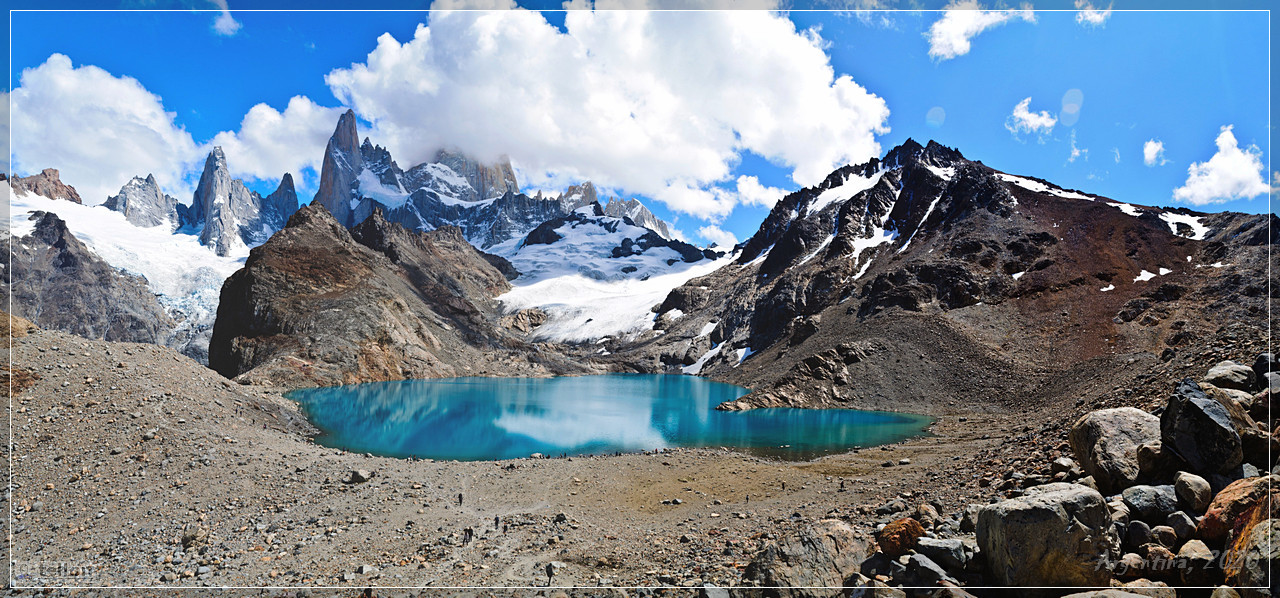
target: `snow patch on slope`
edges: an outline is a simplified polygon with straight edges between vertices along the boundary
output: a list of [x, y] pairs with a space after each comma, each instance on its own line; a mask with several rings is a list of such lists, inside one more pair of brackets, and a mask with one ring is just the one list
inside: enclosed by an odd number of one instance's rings
[[1078, 199], [1094, 201], [1094, 197], [1061, 189], [1047, 185], [1038, 181], [1003, 173], [998, 173], [997, 176], [1003, 181], [1014, 184], [1034, 192], [1054, 195], [1069, 199]]
[[30, 234], [35, 225], [28, 218], [34, 210], [54, 213], [67, 223], [68, 229], [92, 251], [112, 266], [144, 278], [164, 309], [179, 325], [178, 333], [205, 337], [205, 345], [215, 318], [222, 285], [226, 278], [243, 266], [249, 247], [239, 246], [239, 255], [219, 256], [213, 249], [200, 244], [198, 235], [171, 233], [165, 226], [139, 227], [127, 221], [124, 215], [101, 206], [87, 206], [35, 195], [12, 198], [10, 227], [16, 237]]
[[868, 177], [862, 177], [852, 173], [842, 184], [822, 192], [812, 201], [807, 210], [807, 214], [815, 214], [835, 203], [848, 200], [859, 193], [875, 186], [884, 174], [885, 170], [881, 170]]
[[[660, 303], [671, 290], [693, 278], [707, 274], [733, 261], [731, 255], [715, 260], [704, 259], [693, 263], [683, 262], [679, 253], [668, 247], [653, 247], [641, 253], [614, 258], [611, 251], [626, 238], [637, 239], [649, 229], [625, 224], [620, 218], [593, 217], [584, 222], [569, 221], [555, 231], [562, 238], [551, 244], [523, 245], [523, 239], [515, 239], [493, 247], [488, 251], [507, 257], [521, 274], [513, 283], [513, 290], [497, 298], [507, 311], [538, 307], [548, 314], [548, 321], [537, 329], [535, 336], [540, 339], [570, 342], [584, 342], [607, 336], [634, 335], [652, 328], [655, 318], [652, 307]], [[615, 227], [611, 233], [606, 226]]]
[[1187, 225], [1192, 229], [1192, 233], [1188, 238], [1195, 240], [1202, 240], [1206, 238], [1209, 233], [1209, 228], [1202, 223], [1199, 217], [1168, 212], [1164, 212], [1159, 215], [1159, 218], [1167, 223], [1174, 234], [1178, 235], [1178, 228], [1177, 224], [1181, 223]]

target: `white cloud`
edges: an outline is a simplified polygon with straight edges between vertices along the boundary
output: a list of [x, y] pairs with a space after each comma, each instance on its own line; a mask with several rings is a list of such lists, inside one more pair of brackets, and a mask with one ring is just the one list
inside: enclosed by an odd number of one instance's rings
[[715, 243], [720, 249], [729, 250], [739, 242], [731, 232], [725, 231], [714, 225], [709, 225], [698, 228], [698, 235], [710, 243]]
[[1120, 150], [1116, 147], [1112, 147], [1112, 151], [1115, 163], [1121, 163], [1121, 155]]
[[1078, 158], [1083, 157], [1087, 162], [1088, 158], [1088, 148], [1078, 148], [1076, 142], [1076, 133], [1073, 128], [1070, 138], [1070, 154], [1068, 159], [1068, 163], [1073, 163]]
[[10, 160], [11, 151], [10, 118], [10, 92], [0, 92], [0, 171], [7, 175], [12, 176]]
[[1103, 25], [1111, 16], [1112, 10], [1110, 4], [1106, 10], [1096, 10], [1088, 0], [1076, 0], [1075, 6], [1079, 11], [1076, 16], [1077, 23], [1087, 27], [1098, 27]]
[[953, 0], [947, 7], [943, 17], [932, 24], [926, 35], [930, 42], [929, 56], [939, 61], [951, 59], [968, 53], [971, 48], [970, 40], [989, 28], [998, 26], [1018, 17], [1028, 22], [1035, 22], [1034, 12], [1028, 8], [1017, 10], [983, 10], [978, 0]]
[[817, 30], [799, 30], [782, 14], [753, 11], [668, 12], [612, 11], [567, 11], [562, 33], [536, 12], [514, 10], [498, 12], [433, 12], [404, 44], [385, 33], [364, 62], [330, 72], [325, 80], [337, 97], [374, 126], [371, 134], [406, 165], [426, 160], [439, 146], [452, 145], [483, 160], [507, 154], [521, 170], [522, 182], [554, 189], [551, 181], [591, 180], [598, 185], [654, 198], [675, 210], [704, 218], [719, 218], [729, 213], [739, 200], [714, 185], [731, 180], [731, 171], [746, 150], [793, 169], [792, 178], [800, 185], [816, 184], [837, 166], [864, 161], [881, 153], [875, 136], [888, 133], [886, 102], [846, 76], [836, 77]]
[[1143, 148], [1144, 164], [1148, 167], [1167, 164], [1168, 160], [1164, 158], [1164, 147], [1163, 142], [1152, 138], [1143, 144]]
[[215, 5], [222, 11], [214, 21], [213, 28], [217, 34], [225, 36], [233, 36], [241, 29], [242, 25], [232, 17], [226, 0], [212, 0]]
[[1050, 115], [1047, 111], [1032, 112], [1028, 109], [1032, 97], [1028, 97], [1016, 105], [1005, 125], [1008, 130], [1016, 136], [1019, 133], [1030, 133], [1040, 135], [1049, 134], [1057, 122], [1056, 118]]
[[265, 104], [254, 105], [243, 118], [238, 132], [225, 131], [215, 135], [209, 146], [223, 146], [232, 176], [271, 181], [277, 180], [286, 172], [291, 172], [299, 186], [305, 185], [300, 173], [305, 167], [319, 171], [327, 142], [343, 109], [321, 107], [304, 96], [296, 96], [290, 100], [283, 113]]
[[160, 99], [131, 77], [117, 77], [96, 66], [87, 65], [75, 68], [67, 55], [53, 54], [41, 65], [23, 70], [18, 87], [12, 92], [14, 169], [19, 173], [28, 174], [50, 167], [59, 169], [64, 182], [75, 187], [87, 203], [96, 204], [117, 193], [122, 185], [135, 175], [154, 174], [164, 190], [180, 198], [189, 197], [191, 186], [183, 181], [183, 175], [203, 157], [189, 133], [174, 123], [174, 114], [165, 111]]
[[1174, 190], [1174, 199], [1199, 206], [1239, 199], [1247, 199], [1269, 192], [1269, 187], [1263, 175], [1262, 151], [1254, 144], [1241, 150], [1232, 131], [1233, 125], [1222, 126], [1216, 141], [1217, 151], [1207, 162], [1191, 164], [1188, 169], [1188, 179], [1184, 185]]
[[763, 186], [758, 180], [756, 176], [738, 176], [736, 184], [740, 202], [741, 204], [757, 205], [771, 209], [775, 203], [789, 192], [779, 188]]

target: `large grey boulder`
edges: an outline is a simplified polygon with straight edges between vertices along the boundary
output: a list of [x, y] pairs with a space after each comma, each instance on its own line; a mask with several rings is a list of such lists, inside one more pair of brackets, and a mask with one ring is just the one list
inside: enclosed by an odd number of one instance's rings
[[1228, 388], [1249, 391], [1253, 389], [1256, 379], [1256, 375], [1253, 368], [1232, 361], [1226, 360], [1217, 364], [1210, 369], [1202, 381], [1221, 388]]
[[1070, 445], [1076, 459], [1087, 474], [1093, 477], [1100, 491], [1109, 494], [1115, 493], [1136, 482], [1140, 471], [1137, 450], [1140, 445], [1160, 442], [1160, 419], [1148, 413], [1132, 407], [1124, 407], [1090, 412], [1081, 417], [1072, 427], [1069, 434]]
[[1184, 379], [1177, 386], [1160, 418], [1160, 433], [1164, 448], [1172, 451], [1189, 465], [1192, 472], [1203, 475], [1230, 472], [1237, 469], [1243, 461], [1243, 455], [1241, 439], [1226, 408], [1219, 402], [1211, 398], [1192, 380]]
[[977, 540], [993, 580], [1003, 585], [1018, 586], [1106, 586], [1112, 573], [1106, 565], [1119, 557], [1119, 540], [1113, 529], [1110, 512], [1101, 494], [1093, 489], [1070, 483], [1052, 483], [1031, 488], [1022, 496], [986, 506], [978, 515]]
[[825, 519], [786, 537], [779, 543], [769, 545], [753, 559], [744, 572], [744, 578], [766, 587], [779, 587], [778, 596], [796, 598], [833, 598], [841, 595], [846, 580], [859, 573], [860, 566], [868, 551], [868, 543], [857, 536], [852, 527], [840, 520]]
[[1124, 503], [1129, 509], [1131, 515], [1141, 520], [1157, 525], [1162, 524], [1170, 514], [1177, 510], [1177, 498], [1174, 485], [1151, 486], [1147, 485], [1136, 485], [1124, 490], [1122, 496]]

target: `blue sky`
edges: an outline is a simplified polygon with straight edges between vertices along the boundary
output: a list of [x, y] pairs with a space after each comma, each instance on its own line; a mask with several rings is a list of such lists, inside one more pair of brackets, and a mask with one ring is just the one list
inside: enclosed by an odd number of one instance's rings
[[[1258, 191], [1269, 171], [1269, 16], [1263, 12], [1112, 12], [1084, 22], [1076, 10], [988, 14], [988, 28], [938, 28], [947, 13], [937, 11], [852, 13], [794, 11], [774, 18], [790, 20], [791, 36], [774, 21], [731, 23], [723, 31], [759, 34], [746, 58], [741, 47], [691, 41], [680, 23], [655, 22], [648, 32], [688, 52], [680, 63], [678, 50], [656, 49], [637, 58], [599, 31], [634, 31], [609, 19], [566, 25], [564, 12], [535, 13], [496, 37], [547, 50], [547, 57], [490, 55], [493, 76], [510, 80], [514, 98], [486, 104], [502, 87], [478, 73], [449, 73], [451, 43], [472, 46], [478, 21], [431, 20], [428, 37], [414, 34], [429, 18], [422, 12], [245, 12], [232, 3], [233, 27], [215, 30], [216, 12], [12, 12], [13, 149], [17, 174], [55, 166], [95, 204], [133, 175], [155, 171], [165, 188], [187, 202], [202, 157], [212, 142], [234, 143], [227, 156], [253, 187], [269, 193], [285, 168], [293, 171], [309, 200], [323, 149], [339, 110], [351, 105], [362, 116], [363, 134], [389, 146], [405, 169], [442, 142], [487, 154], [510, 153], [531, 188], [553, 190], [589, 177], [615, 193], [639, 197], [693, 240], [746, 239], [755, 231], [773, 197], [819, 178], [836, 162], [884, 152], [908, 138], [936, 140], [998, 169], [1137, 204], [1184, 205], [1206, 211], [1267, 212], [1269, 194]], [[609, 99], [612, 85], [622, 87], [632, 114], [602, 116], [599, 126], [574, 122], [577, 98]], [[619, 77], [598, 60], [554, 54], [565, 33], [598, 55], [634, 59], [638, 77]], [[422, 80], [446, 75], [471, 92], [419, 96]], [[552, 111], [519, 110], [517, 97], [551, 97]], [[591, 72], [581, 78], [546, 67], [573, 58]], [[617, 132], [617, 123], [673, 127], [677, 133]], [[748, 58], [767, 72], [744, 83], [735, 60]], [[817, 81], [827, 65], [856, 88]], [[646, 77], [666, 95], [650, 97], [635, 79]], [[1188, 181], [1192, 163], [1205, 164], [1199, 179]], [[758, 101], [761, 112], [736, 109]], [[523, 63], [535, 72], [511, 71]], [[701, 29], [720, 32], [710, 20]], [[1265, 168], [1250, 173], [1254, 159]]]

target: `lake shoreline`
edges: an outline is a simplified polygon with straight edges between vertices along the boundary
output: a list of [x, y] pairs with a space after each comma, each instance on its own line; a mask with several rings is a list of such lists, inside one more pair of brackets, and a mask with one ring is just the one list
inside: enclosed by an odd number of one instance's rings
[[[934, 435], [804, 462], [780, 462], [717, 449], [680, 449], [654, 453], [557, 459], [451, 462], [370, 457], [319, 446], [309, 440], [310, 427], [286, 389], [235, 385], [168, 348], [90, 341], [56, 332], [38, 331], [14, 341], [13, 364], [42, 376], [14, 400], [14, 559], [87, 560], [95, 564], [96, 585], [248, 585], [303, 586], [536, 585], [546, 580], [540, 568], [551, 559], [569, 564], [556, 583], [659, 586], [666, 579], [735, 585], [746, 563], [766, 542], [825, 516], [843, 517], [869, 538], [880, 519], [871, 510], [902, 495], [937, 502], [950, 513], [995, 494], [976, 482], [990, 468], [969, 456], [1000, 447], [1011, 418], [979, 414], [940, 417], [930, 428]], [[185, 532], [202, 529], [209, 535], [203, 551], [181, 545]], [[507, 535], [491, 528], [494, 515], [509, 523]], [[370, 481], [350, 484], [352, 471], [370, 472]], [[477, 536], [465, 546], [459, 541], [467, 527]], [[377, 572], [353, 574], [363, 564]]]

